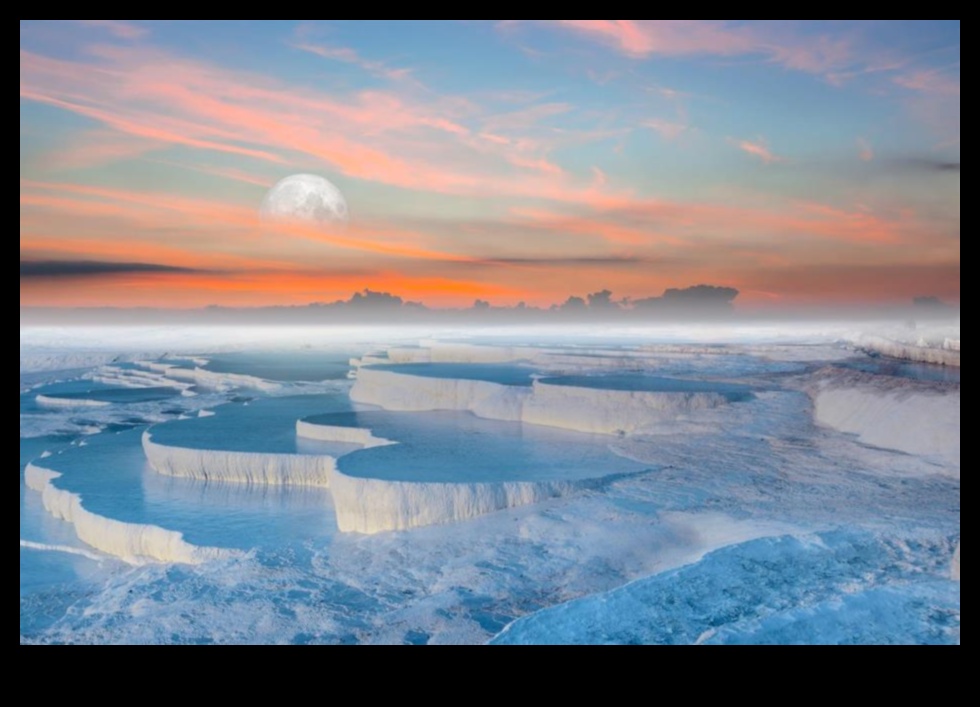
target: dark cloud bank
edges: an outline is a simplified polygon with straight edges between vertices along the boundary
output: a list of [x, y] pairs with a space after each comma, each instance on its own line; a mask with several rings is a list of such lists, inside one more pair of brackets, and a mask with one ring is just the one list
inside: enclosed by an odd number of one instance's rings
[[99, 277], [98, 276], [129, 274], [166, 273], [180, 273], [201, 272], [193, 269], [149, 263], [132, 263], [97, 261], [28, 261], [20, 260], [20, 279]]

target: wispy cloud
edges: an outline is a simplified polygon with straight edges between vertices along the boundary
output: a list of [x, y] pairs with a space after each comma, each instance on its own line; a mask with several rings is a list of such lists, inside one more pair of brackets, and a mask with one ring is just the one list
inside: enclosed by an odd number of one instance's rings
[[943, 96], [960, 96], [960, 77], [942, 69], [929, 69], [927, 70], [918, 70], [900, 74], [894, 77], [894, 83], [906, 89], [927, 94]]
[[[804, 201], [792, 195], [800, 180], [769, 187], [783, 171], [807, 168], [792, 132], [754, 122], [748, 130], [724, 125], [725, 110], [708, 116], [708, 100], [655, 86], [631, 57], [713, 57], [712, 71], [735, 71], [749, 63], [812, 73], [858, 70], [865, 60], [848, 42], [807, 38], [799, 52], [785, 45], [794, 33], [772, 40], [775, 29], [714, 21], [574, 21], [563, 27], [613, 48], [628, 59], [576, 47], [577, 57], [625, 68], [614, 84], [600, 88], [584, 81], [542, 92], [481, 86], [451, 94], [385, 73], [396, 68], [368, 57], [375, 50], [345, 48], [308, 36], [295, 39], [309, 55], [286, 52], [302, 69], [299, 79], [224, 66], [138, 43], [87, 44], [73, 52], [21, 53], [21, 91], [24, 115], [66, 113], [65, 131], [44, 143], [22, 122], [22, 164], [21, 199], [21, 257], [26, 261], [121, 261], [175, 268], [113, 274], [110, 294], [96, 291], [96, 277], [86, 280], [93, 303], [127, 296], [126, 303], [149, 303], [166, 291], [188, 303], [301, 303], [371, 286], [434, 303], [493, 296], [552, 302], [575, 287], [616, 290], [617, 295], [648, 295], [654, 277], [658, 287], [733, 280], [740, 288], [780, 296], [793, 290], [793, 277], [781, 277], [803, 262], [822, 268], [825, 286], [836, 263], [859, 263], [869, 269], [906, 265], [921, 256], [946, 267], [959, 257], [953, 207], [941, 218], [917, 207], [931, 197], [885, 193], [892, 185], [871, 184], [853, 204], [850, 191], [829, 189], [818, 174]], [[272, 230], [256, 218], [257, 191], [295, 170], [329, 174], [357, 205], [357, 218], [344, 233], [288, 226]], [[910, 146], [906, 154], [926, 156], [910, 165], [895, 163], [894, 144], [873, 146], [846, 121], [834, 135], [854, 156], [875, 161], [860, 171], [863, 177], [895, 168], [951, 172], [960, 168], [955, 151], [929, 152], [930, 143]], [[907, 69], [881, 70], [887, 94], [866, 100], [899, 100], [958, 116], [959, 93], [933, 75]], [[629, 147], [649, 149], [653, 132], [665, 140], [691, 141], [692, 161], [673, 180], [669, 165], [653, 165], [640, 153], [615, 154], [612, 145], [636, 134]], [[342, 82], [303, 83], [310, 67], [326, 66], [318, 58], [350, 64]], [[138, 158], [142, 162], [69, 175], [51, 170], [83, 169]], [[39, 277], [27, 276], [33, 299], [47, 297]], [[935, 176], [935, 193], [952, 186], [956, 176]], [[177, 172], [174, 167], [196, 171], [218, 179]], [[733, 168], [746, 178], [731, 180]]]
[[677, 139], [687, 132], [691, 127], [685, 123], [675, 122], [660, 119], [644, 121], [643, 125], [655, 131], [665, 139], [672, 141]]
[[567, 113], [573, 109], [569, 103], [557, 102], [539, 104], [517, 110], [488, 117], [483, 121], [483, 132], [494, 133], [526, 129], [546, 119]]
[[113, 35], [121, 39], [134, 40], [144, 36], [150, 31], [146, 28], [123, 21], [115, 20], [76, 20], [76, 22], [84, 26], [104, 29]]
[[667, 56], [757, 56], [790, 69], [817, 74], [821, 74], [853, 65], [859, 58], [850, 37], [825, 34], [814, 36], [800, 35], [788, 26], [752, 25], [729, 21], [693, 20], [554, 20], [549, 22], [609, 45], [627, 55], [640, 58], [656, 55]]
[[200, 173], [219, 177], [252, 185], [262, 187], [271, 187], [275, 180], [265, 177], [250, 173], [240, 169], [231, 167], [218, 167], [207, 165], [198, 165], [186, 164], [165, 160], [154, 160], [159, 163], [165, 164]]
[[961, 128], [961, 102], [959, 64], [953, 66], [909, 71], [899, 74], [893, 78], [893, 85], [903, 88], [905, 102], [911, 114], [929, 127], [945, 145], [959, 145]]
[[40, 161], [40, 166], [45, 169], [63, 170], [72, 169], [84, 169], [137, 158], [166, 147], [167, 143], [134, 135], [107, 129], [85, 130], [71, 137], [68, 143], [46, 154]]
[[773, 164], [783, 161], [783, 158], [772, 152], [765, 140], [760, 138], [754, 141], [750, 140], [730, 138], [729, 142], [739, 149], [748, 154], [759, 159], [766, 164]]
[[461, 120], [469, 118], [475, 107], [462, 101], [365, 90], [345, 98], [282, 85], [268, 78], [229, 71], [148, 50], [98, 47], [96, 62], [69, 62], [25, 52], [21, 54], [21, 99], [56, 107], [91, 119], [120, 134], [161, 143], [241, 156], [276, 163], [295, 162], [298, 154], [325, 164], [350, 177], [411, 189], [440, 193], [471, 194], [497, 193], [540, 197], [561, 192], [563, 171], [547, 158], [548, 144], [592, 139], [589, 131], [550, 131], [547, 143], [527, 133], [542, 121], [570, 112], [568, 104], [542, 104], [500, 114], [482, 112], [479, 140]]
[[558, 25], [611, 44], [625, 53], [635, 56], [647, 56], [653, 54], [675, 55], [708, 54], [732, 55], [749, 52], [755, 48], [755, 42], [744, 32], [732, 29], [716, 21], [676, 20], [554, 20]]
[[296, 41], [290, 45], [299, 50], [313, 54], [322, 58], [338, 61], [354, 65], [373, 75], [392, 80], [401, 80], [410, 77], [414, 71], [410, 68], [400, 67], [392, 67], [380, 61], [366, 59], [353, 49], [345, 47], [339, 47], [312, 43], [301, 41]]

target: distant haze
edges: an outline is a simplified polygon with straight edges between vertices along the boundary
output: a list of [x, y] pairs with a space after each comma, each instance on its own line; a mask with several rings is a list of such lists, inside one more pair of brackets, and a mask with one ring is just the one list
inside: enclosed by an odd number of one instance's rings
[[429, 308], [422, 303], [407, 301], [397, 295], [369, 290], [354, 293], [350, 298], [330, 303], [315, 303], [304, 306], [240, 308], [213, 307], [180, 310], [153, 308], [21, 308], [21, 324], [117, 324], [140, 325], [157, 323], [263, 325], [365, 325], [448, 324], [480, 327], [491, 326], [530, 325], [607, 324], [642, 325], [662, 323], [731, 322], [763, 319], [784, 321], [892, 318], [913, 326], [916, 320], [954, 319], [959, 317], [959, 308], [932, 296], [919, 297], [900, 305], [854, 307], [814, 306], [794, 309], [778, 308], [739, 311], [732, 305], [740, 293], [733, 288], [700, 285], [688, 288], [667, 290], [662, 296], [635, 300], [614, 298], [608, 289], [584, 297], [570, 296], [564, 302], [545, 308], [529, 306], [522, 302], [512, 306], [495, 306], [485, 300], [477, 300], [467, 308]]

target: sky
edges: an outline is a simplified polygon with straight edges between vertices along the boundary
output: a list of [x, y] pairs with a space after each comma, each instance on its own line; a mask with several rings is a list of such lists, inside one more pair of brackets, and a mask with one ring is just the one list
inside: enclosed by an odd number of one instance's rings
[[[343, 299], [367, 287], [437, 307], [465, 307], [478, 298], [499, 305], [547, 305], [607, 288], [619, 297], [642, 298], [701, 283], [739, 288], [741, 308], [897, 303], [928, 295], [960, 302], [960, 21], [662, 21], [658, 20], [452, 21], [20, 21], [20, 241], [22, 306], [172, 307], [294, 305]], [[262, 198], [275, 182], [297, 172], [324, 176], [343, 192], [351, 213], [346, 230], [269, 223], [258, 218]]]

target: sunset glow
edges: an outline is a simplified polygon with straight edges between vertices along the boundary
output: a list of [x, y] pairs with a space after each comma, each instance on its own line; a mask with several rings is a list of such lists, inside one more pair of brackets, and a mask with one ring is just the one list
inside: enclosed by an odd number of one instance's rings
[[[686, 21], [202, 22], [21, 21], [21, 306], [174, 307], [288, 305], [333, 301], [369, 287], [434, 307], [469, 306], [477, 297], [497, 305], [547, 305], [607, 287], [617, 298], [659, 295], [666, 288], [708, 283], [740, 289], [739, 307], [900, 303], [925, 294], [958, 304], [960, 291], [960, 22], [954, 21]], [[351, 208], [345, 231], [260, 222], [258, 207], [270, 185], [293, 173], [321, 174], [339, 187]], [[89, 273], [23, 263], [116, 263]]]

